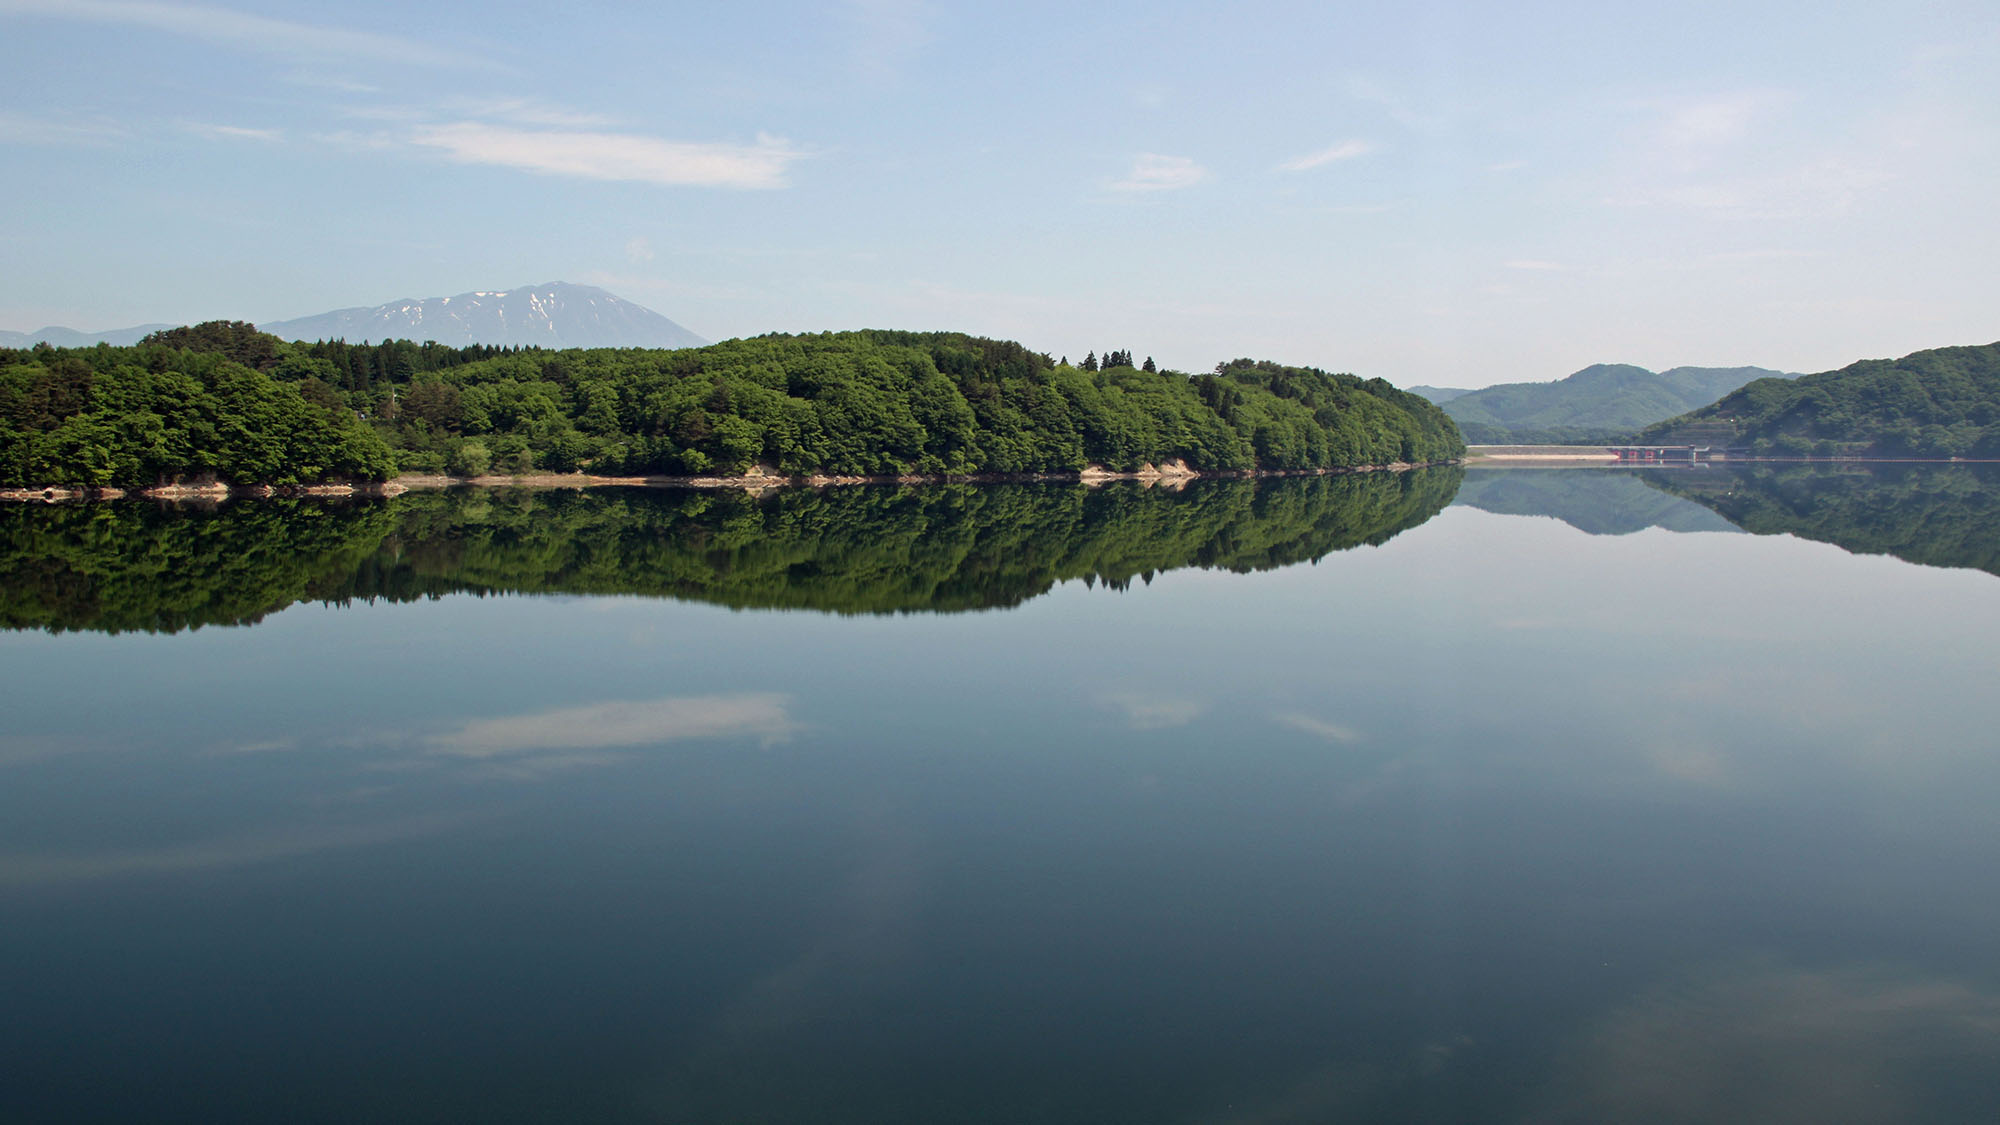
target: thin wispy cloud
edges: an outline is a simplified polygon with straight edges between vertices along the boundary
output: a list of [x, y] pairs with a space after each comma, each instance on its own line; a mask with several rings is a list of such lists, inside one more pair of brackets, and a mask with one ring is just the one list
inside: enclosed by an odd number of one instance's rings
[[1616, 207], [1667, 207], [1735, 220], [1821, 219], [1848, 213], [1865, 197], [1897, 178], [1888, 170], [1832, 156], [1821, 160], [1759, 174], [1718, 174], [1710, 178], [1687, 177], [1680, 182], [1653, 183], [1627, 194], [1611, 197], [1606, 201]]
[[1365, 140], [1351, 139], [1314, 152], [1278, 164], [1278, 170], [1288, 172], [1301, 172], [1325, 166], [1329, 164], [1362, 156], [1374, 151], [1374, 146]]
[[1911, 173], [1915, 165], [1907, 154], [1890, 155], [1884, 140], [1902, 141], [1921, 132], [1903, 123], [1871, 136], [1869, 118], [1849, 120], [1847, 136], [1835, 138], [1802, 128], [1800, 118], [1811, 114], [1798, 93], [1762, 87], [1720, 91], [1696, 97], [1661, 98], [1633, 103], [1634, 122], [1609, 171], [1605, 202], [1611, 206], [1661, 208], [1722, 220], [1814, 220], [1845, 215], [1883, 187]]
[[1191, 158], [1149, 153], [1142, 153], [1137, 156], [1131, 169], [1124, 178], [1112, 182], [1108, 185], [1112, 190], [1124, 192], [1150, 192], [1183, 189], [1207, 179], [1208, 171]]
[[0, 16], [32, 16], [145, 28], [191, 37], [246, 50], [304, 58], [339, 56], [403, 65], [464, 67], [490, 65], [481, 60], [393, 35], [354, 31], [297, 22], [202, 5], [179, 5], [128, 0], [0, 0]]
[[376, 94], [382, 92], [380, 86], [339, 75], [331, 75], [302, 70], [285, 76], [284, 80], [296, 86], [321, 89], [350, 94]]
[[360, 132], [349, 129], [310, 134], [310, 140], [336, 150], [350, 153], [379, 152], [391, 150], [400, 147], [397, 141], [387, 134]]
[[741, 189], [773, 189], [785, 186], [785, 171], [804, 155], [779, 138], [763, 136], [754, 144], [678, 142], [631, 134], [552, 130], [529, 130], [469, 121], [421, 127], [409, 138], [418, 145], [439, 149], [459, 163], [505, 166], [538, 173], [608, 181], [645, 182], [668, 186], [696, 186]]
[[482, 98], [454, 98], [443, 103], [444, 112], [449, 115], [505, 120], [517, 124], [572, 129], [593, 129], [615, 124], [610, 118], [597, 114], [575, 111], [523, 97]]
[[854, 31], [851, 48], [855, 65], [871, 81], [886, 83], [896, 78], [904, 67], [932, 38], [928, 25], [928, 5], [921, 0], [849, 0], [843, 10]]
[[129, 130], [103, 122], [79, 121], [33, 116], [0, 111], [0, 142], [33, 145], [105, 145], [129, 139]]
[[1363, 75], [1350, 75], [1346, 83], [1348, 93], [1355, 100], [1376, 106], [1397, 124], [1416, 131], [1435, 131], [1444, 125], [1446, 118], [1436, 111], [1417, 107], [1413, 102], [1387, 85]]
[[1514, 259], [1503, 263], [1507, 269], [1536, 272], [1558, 272], [1566, 270], [1568, 267], [1559, 262], [1537, 259]]
[[1756, 90], [1735, 92], [1657, 106], [1660, 116], [1656, 129], [1659, 143], [1671, 149], [1705, 149], [1736, 144], [1749, 138], [1755, 126], [1791, 100], [1787, 95], [1771, 91]]
[[285, 137], [280, 129], [257, 128], [198, 122], [183, 122], [181, 126], [187, 132], [209, 139], [231, 141], [240, 141], [244, 140], [271, 143], [282, 141]]

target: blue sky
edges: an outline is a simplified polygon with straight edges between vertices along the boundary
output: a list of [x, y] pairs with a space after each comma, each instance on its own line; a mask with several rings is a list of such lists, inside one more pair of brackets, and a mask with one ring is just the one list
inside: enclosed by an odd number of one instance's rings
[[555, 280], [600, 284], [711, 337], [862, 327], [951, 328], [1016, 339], [1057, 355], [1122, 347], [1192, 371], [1241, 354], [1442, 386], [1556, 378], [1591, 362], [1767, 366], [1800, 371], [2000, 337], [2000, 5], [1981, 3], [957, 4], [880, 0], [808, 4], [174, 4], [135, 0], [0, 0], [9, 81], [0, 84], [0, 328], [114, 328], [142, 322], [289, 318], [341, 307]]

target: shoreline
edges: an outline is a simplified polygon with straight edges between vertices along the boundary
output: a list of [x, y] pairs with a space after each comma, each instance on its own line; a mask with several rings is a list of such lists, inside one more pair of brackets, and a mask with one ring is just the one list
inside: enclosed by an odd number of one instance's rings
[[1114, 471], [1095, 464], [1080, 470], [1020, 473], [847, 475], [824, 474], [784, 475], [762, 465], [740, 476], [603, 476], [585, 473], [502, 475], [489, 474], [470, 478], [430, 474], [407, 474], [384, 481], [290, 486], [257, 485], [235, 486], [219, 483], [165, 485], [147, 489], [59, 486], [0, 490], [0, 501], [47, 503], [135, 498], [162, 501], [221, 501], [226, 499], [312, 496], [333, 497], [391, 497], [412, 491], [467, 487], [490, 488], [581, 489], [604, 487], [735, 489], [757, 492], [794, 487], [819, 488], [858, 485], [913, 485], [959, 483], [1066, 483], [1093, 486], [1116, 481], [1132, 481], [1176, 489], [1195, 479], [1238, 479], [1340, 475], [1371, 472], [1395, 472], [1463, 462], [1404, 463], [1293, 470], [1241, 470], [1197, 471], [1178, 461], [1159, 466], [1146, 464], [1133, 471]]
[[2000, 463], [2000, 459], [1955, 457], [1951, 458], [1723, 456], [1694, 461], [1674, 460], [1637, 461], [1621, 459], [1607, 447], [1587, 446], [1550, 446], [1541, 451], [1531, 446], [1468, 446], [1466, 455], [1457, 462], [1467, 467], [1553, 467], [1684, 468], [1690, 465], [1715, 466], [1738, 464], [1807, 464], [1822, 465], [1931, 464], [1935, 465]]

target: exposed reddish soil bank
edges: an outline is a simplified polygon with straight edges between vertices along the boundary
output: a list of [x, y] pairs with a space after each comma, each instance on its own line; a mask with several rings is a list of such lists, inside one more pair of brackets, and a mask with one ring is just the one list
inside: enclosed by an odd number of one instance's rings
[[[1328, 475], [1377, 471], [1404, 471], [1421, 466], [1405, 463], [1333, 469], [1199, 472], [1176, 460], [1162, 465], [1145, 464], [1130, 472], [1113, 471], [1096, 464], [1079, 471], [1036, 473], [783, 476], [770, 466], [756, 466], [741, 476], [598, 476], [581, 473], [566, 474], [492, 475], [464, 478], [435, 475], [404, 475], [385, 482], [304, 486], [231, 486], [219, 483], [169, 485], [138, 491], [136, 495], [161, 500], [214, 500], [243, 496], [391, 496], [413, 490], [463, 486], [579, 489], [600, 486], [768, 489], [782, 487], [821, 487], [862, 484], [1053, 482], [1095, 484], [1129, 479], [1177, 489], [1196, 477], [1231, 478]], [[60, 501], [86, 499], [115, 499], [135, 494], [118, 488], [58, 487], [0, 490], [0, 501]]]

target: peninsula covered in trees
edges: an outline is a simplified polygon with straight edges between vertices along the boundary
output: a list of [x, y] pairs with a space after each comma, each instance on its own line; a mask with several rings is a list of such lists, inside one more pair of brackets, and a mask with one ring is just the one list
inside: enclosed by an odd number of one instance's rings
[[287, 343], [241, 322], [212, 322], [153, 334], [133, 347], [0, 349], [0, 486], [139, 487], [196, 478], [240, 485], [382, 480], [400, 472], [463, 475], [584, 472], [615, 476], [739, 475], [760, 466], [777, 475], [941, 476], [1075, 472], [1095, 464], [1116, 472], [1179, 461], [1197, 472], [1296, 471], [1452, 460], [1465, 448], [1455, 426], [1436, 405], [1382, 381], [1245, 359], [1196, 375], [1133, 368], [1128, 351], [1107, 354], [1121, 364], [1079, 368], [1013, 343], [950, 333], [875, 331], [765, 336], [688, 349], [524, 349], [387, 341], [379, 344]]

